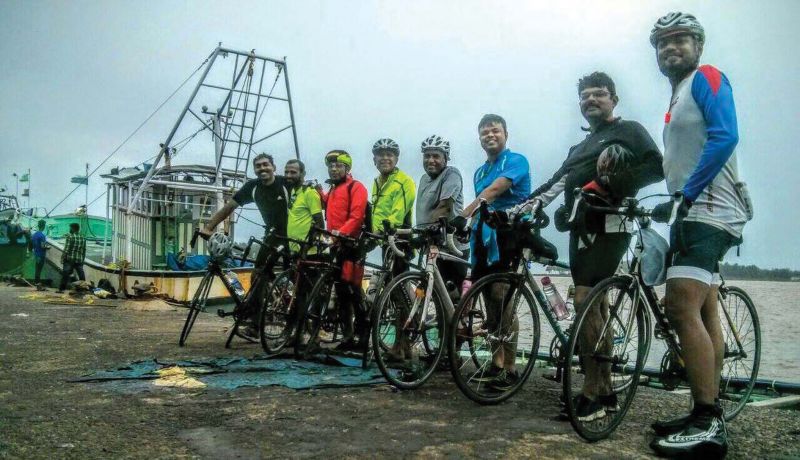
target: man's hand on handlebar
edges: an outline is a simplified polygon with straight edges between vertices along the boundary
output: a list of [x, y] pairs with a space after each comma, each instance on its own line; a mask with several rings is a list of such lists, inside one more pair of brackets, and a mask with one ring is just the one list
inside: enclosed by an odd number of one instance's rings
[[670, 223], [670, 224], [687, 216], [692, 203], [690, 203], [681, 196], [673, 199], [667, 202], [656, 205], [651, 212], [651, 217], [654, 221], [662, 223]]
[[513, 207], [508, 210], [509, 218], [513, 220], [516, 216], [527, 214], [535, 214], [542, 204], [541, 200], [534, 198], [536, 199], [528, 200]]

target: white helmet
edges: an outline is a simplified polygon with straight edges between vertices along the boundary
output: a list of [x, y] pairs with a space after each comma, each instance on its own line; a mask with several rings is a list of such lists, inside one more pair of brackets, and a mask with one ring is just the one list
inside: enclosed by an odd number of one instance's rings
[[220, 232], [216, 232], [209, 238], [207, 246], [208, 252], [212, 259], [219, 261], [229, 257], [233, 244], [232, 240], [225, 234]]
[[672, 12], [658, 19], [650, 33], [650, 42], [655, 48], [659, 39], [665, 36], [672, 35], [678, 33], [689, 33], [695, 35], [700, 43], [704, 43], [705, 39], [705, 34], [704, 29], [694, 15], [678, 12]]
[[423, 153], [426, 150], [437, 150], [443, 153], [449, 161], [450, 155], [450, 145], [448, 141], [439, 136], [434, 134], [424, 140], [421, 144], [421, 149]]
[[374, 154], [382, 150], [386, 150], [394, 152], [398, 156], [400, 152], [399, 145], [395, 141], [389, 138], [382, 138], [375, 142], [372, 148], [372, 153]]

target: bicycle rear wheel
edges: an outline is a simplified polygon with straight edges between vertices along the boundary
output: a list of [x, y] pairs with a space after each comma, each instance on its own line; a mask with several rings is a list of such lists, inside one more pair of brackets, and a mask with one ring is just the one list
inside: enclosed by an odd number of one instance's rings
[[208, 270], [201, 280], [189, 306], [189, 311], [180, 335], [179, 342], [179, 346], [184, 346], [192, 329], [198, 315], [202, 311], [204, 311], [209, 292], [214, 280], [214, 274]]
[[748, 401], [757, 378], [760, 363], [761, 341], [760, 325], [755, 305], [746, 292], [738, 287], [727, 287], [723, 286], [720, 290], [718, 307], [724, 343], [724, 356], [720, 382], [720, 399], [726, 421], [730, 421], [740, 413]]
[[265, 288], [263, 303], [259, 317], [259, 334], [262, 347], [265, 353], [270, 357], [278, 355], [286, 346], [292, 338], [296, 322], [293, 318], [296, 314], [298, 306], [295, 298], [296, 294], [295, 277], [296, 272], [293, 267], [278, 274], [276, 278]]
[[607, 438], [623, 420], [633, 400], [646, 359], [648, 333], [645, 312], [636, 287], [631, 278], [619, 276], [606, 279], [592, 289], [584, 303], [583, 311], [578, 315], [565, 353], [563, 381], [565, 400], [572, 426], [581, 437], [591, 442]]
[[537, 305], [531, 292], [523, 283], [522, 278], [512, 273], [500, 273], [484, 277], [474, 284], [462, 298], [450, 322], [449, 328], [452, 332], [448, 337], [448, 352], [452, 375], [459, 389], [470, 399], [481, 404], [497, 404], [509, 398], [519, 390], [528, 378], [533, 369], [539, 346], [540, 335]]
[[[423, 385], [434, 372], [444, 352], [446, 332], [446, 320], [442, 301], [434, 290], [428, 303], [424, 302], [428, 282], [426, 273], [407, 272], [397, 276], [386, 286], [374, 308], [372, 323], [372, 349], [376, 363], [384, 376], [393, 386], [402, 389], [414, 389]], [[403, 359], [398, 359], [400, 353], [412, 355]], [[415, 308], [414, 317], [408, 317]]]

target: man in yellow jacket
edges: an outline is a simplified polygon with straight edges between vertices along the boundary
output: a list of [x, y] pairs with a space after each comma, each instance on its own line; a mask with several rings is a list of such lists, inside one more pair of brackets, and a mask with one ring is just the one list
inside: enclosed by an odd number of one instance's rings
[[[378, 233], [383, 231], [383, 222], [388, 221], [391, 228], [411, 227], [416, 193], [416, 188], [413, 179], [398, 168], [397, 164], [399, 157], [399, 146], [393, 139], [383, 138], [374, 143], [372, 150], [374, 163], [380, 174], [373, 182], [371, 193], [372, 215], [372, 231]], [[389, 351], [389, 356], [397, 360], [410, 359], [412, 354], [409, 342], [401, 333]], [[407, 270], [409, 265], [406, 260], [395, 258], [391, 276], [395, 276]], [[398, 318], [398, 324], [404, 319], [401, 314]]]

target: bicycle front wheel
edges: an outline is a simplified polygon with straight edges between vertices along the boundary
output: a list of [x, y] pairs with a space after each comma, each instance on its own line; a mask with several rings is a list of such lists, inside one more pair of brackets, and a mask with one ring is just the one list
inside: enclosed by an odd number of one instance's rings
[[296, 271], [291, 268], [278, 274], [276, 278], [270, 283], [265, 290], [262, 306], [259, 317], [259, 328], [261, 345], [266, 355], [270, 357], [276, 356], [286, 347], [293, 335], [293, 329], [296, 323], [295, 317], [297, 308], [295, 278]]
[[393, 386], [402, 389], [412, 389], [420, 387], [434, 372], [444, 352], [446, 331], [446, 320], [442, 300], [433, 289], [430, 299], [426, 300], [425, 295], [428, 285], [427, 273], [406, 272], [395, 277], [383, 291], [373, 311], [372, 328], [372, 348], [376, 363], [384, 376]]
[[737, 287], [721, 287], [718, 298], [719, 302], [718, 307], [724, 344], [724, 355], [720, 381], [720, 399], [726, 421], [730, 421], [740, 413], [748, 401], [757, 378], [760, 363], [761, 343], [761, 334], [759, 321], [754, 303], [745, 291]]
[[179, 346], [184, 346], [196, 320], [200, 312], [205, 310], [205, 307], [212, 284], [213, 284], [214, 276], [211, 271], [207, 271], [197, 288], [189, 307], [189, 311], [180, 335], [179, 342]]
[[480, 404], [497, 404], [509, 398], [521, 388], [532, 372], [538, 351], [540, 336], [538, 311], [533, 295], [519, 276], [512, 273], [500, 273], [484, 277], [474, 284], [462, 298], [451, 320], [449, 330], [453, 331], [448, 338], [448, 353], [453, 377], [458, 387], [466, 397]]
[[637, 287], [630, 277], [617, 276], [604, 280], [591, 290], [576, 320], [565, 354], [564, 391], [565, 401], [572, 426], [581, 437], [591, 442], [607, 438], [623, 420], [633, 400], [646, 359], [649, 333]]
[[295, 357], [299, 359], [307, 359], [321, 349], [319, 343], [319, 335], [321, 327], [333, 294], [335, 277], [331, 271], [322, 275], [314, 285], [305, 305], [297, 305], [297, 310], [300, 314], [295, 331]]

